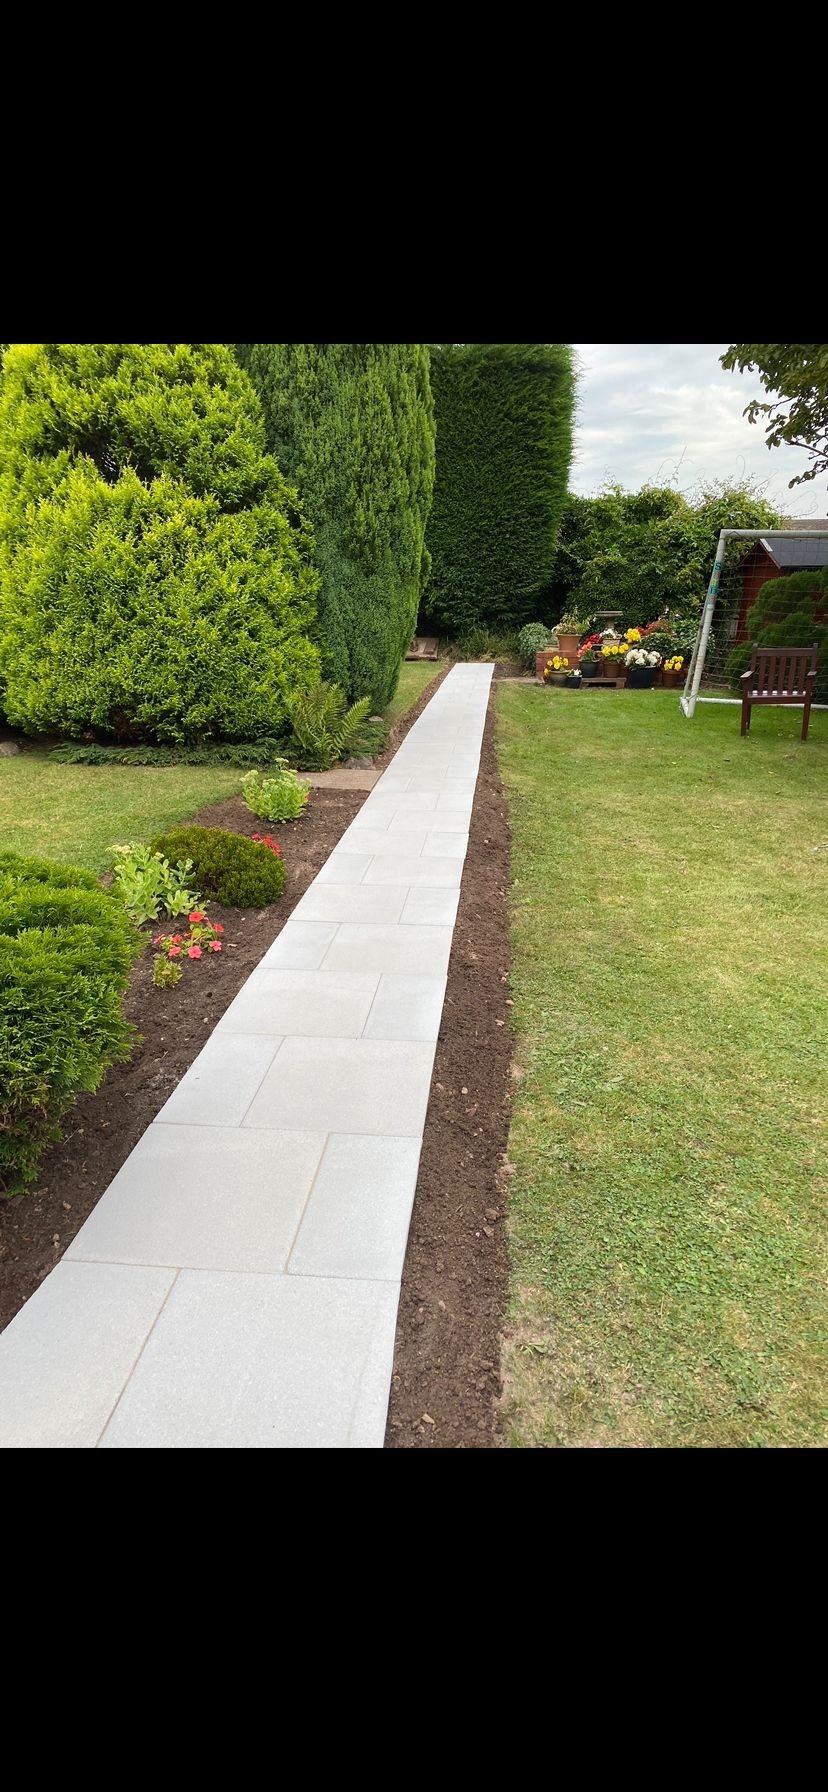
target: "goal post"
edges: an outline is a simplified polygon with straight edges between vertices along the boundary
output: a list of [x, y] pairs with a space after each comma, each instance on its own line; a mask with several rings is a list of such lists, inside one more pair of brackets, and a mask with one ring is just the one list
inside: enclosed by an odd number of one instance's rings
[[[727, 662], [737, 648], [747, 643], [745, 614], [764, 582], [795, 570], [828, 569], [828, 530], [788, 529], [725, 529], [720, 532], [714, 563], [680, 701], [680, 708], [687, 719], [693, 716], [704, 674], [724, 685], [728, 682]], [[781, 544], [778, 561], [773, 544]], [[761, 547], [762, 553], [757, 556], [753, 550]]]

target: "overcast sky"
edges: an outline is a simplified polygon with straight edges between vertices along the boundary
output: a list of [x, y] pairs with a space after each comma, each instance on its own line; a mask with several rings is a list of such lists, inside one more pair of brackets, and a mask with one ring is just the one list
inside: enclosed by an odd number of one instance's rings
[[824, 476], [788, 491], [787, 481], [810, 465], [807, 453], [785, 445], [768, 450], [762, 423], [752, 424], [741, 414], [752, 397], [768, 398], [757, 375], [725, 371], [718, 363], [728, 344], [681, 344], [574, 345], [580, 365], [578, 413], [570, 488], [588, 496], [609, 478], [632, 490], [646, 483], [675, 484], [688, 495], [698, 483], [722, 479], [736, 482], [753, 475], [764, 485], [767, 498], [790, 517], [821, 517], [828, 514], [828, 482]]

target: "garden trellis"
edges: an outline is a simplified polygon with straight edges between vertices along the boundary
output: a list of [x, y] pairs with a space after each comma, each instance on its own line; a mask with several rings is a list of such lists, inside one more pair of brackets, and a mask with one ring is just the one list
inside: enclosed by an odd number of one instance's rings
[[[795, 571], [811, 571], [828, 575], [828, 529], [723, 529], [720, 534], [714, 564], [680, 702], [684, 715], [692, 719], [702, 681], [727, 686], [730, 677], [727, 664], [737, 647], [751, 640], [746, 618], [764, 583]], [[759, 564], [756, 549], [761, 549], [767, 565]], [[792, 640], [781, 644], [793, 646], [811, 644]]]

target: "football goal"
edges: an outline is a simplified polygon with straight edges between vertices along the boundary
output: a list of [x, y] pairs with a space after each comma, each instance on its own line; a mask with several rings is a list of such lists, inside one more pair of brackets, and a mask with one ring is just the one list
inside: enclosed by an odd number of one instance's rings
[[[692, 718], [699, 697], [702, 678], [711, 695], [725, 695], [750, 661], [750, 647], [756, 631], [748, 626], [747, 614], [760, 597], [762, 587], [770, 580], [786, 579], [793, 574], [807, 575], [791, 591], [791, 612], [797, 612], [797, 637], [804, 617], [813, 614], [814, 603], [820, 608], [819, 592], [828, 593], [828, 530], [790, 528], [783, 530], [724, 530], [720, 533], [715, 560], [680, 702], [685, 717]], [[807, 641], [797, 638], [778, 645], [809, 645], [812, 637]], [[779, 611], [778, 600], [767, 622], [775, 620]], [[810, 593], [808, 575], [816, 598]]]

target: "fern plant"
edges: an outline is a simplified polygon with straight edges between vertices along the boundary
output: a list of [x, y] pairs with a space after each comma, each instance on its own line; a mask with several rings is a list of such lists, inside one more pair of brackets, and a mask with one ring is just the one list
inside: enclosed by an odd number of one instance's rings
[[355, 750], [371, 707], [370, 697], [364, 697], [348, 708], [346, 694], [337, 684], [320, 681], [308, 689], [295, 693], [288, 701], [288, 711], [295, 738], [302, 750], [303, 762], [309, 770], [323, 770]]

